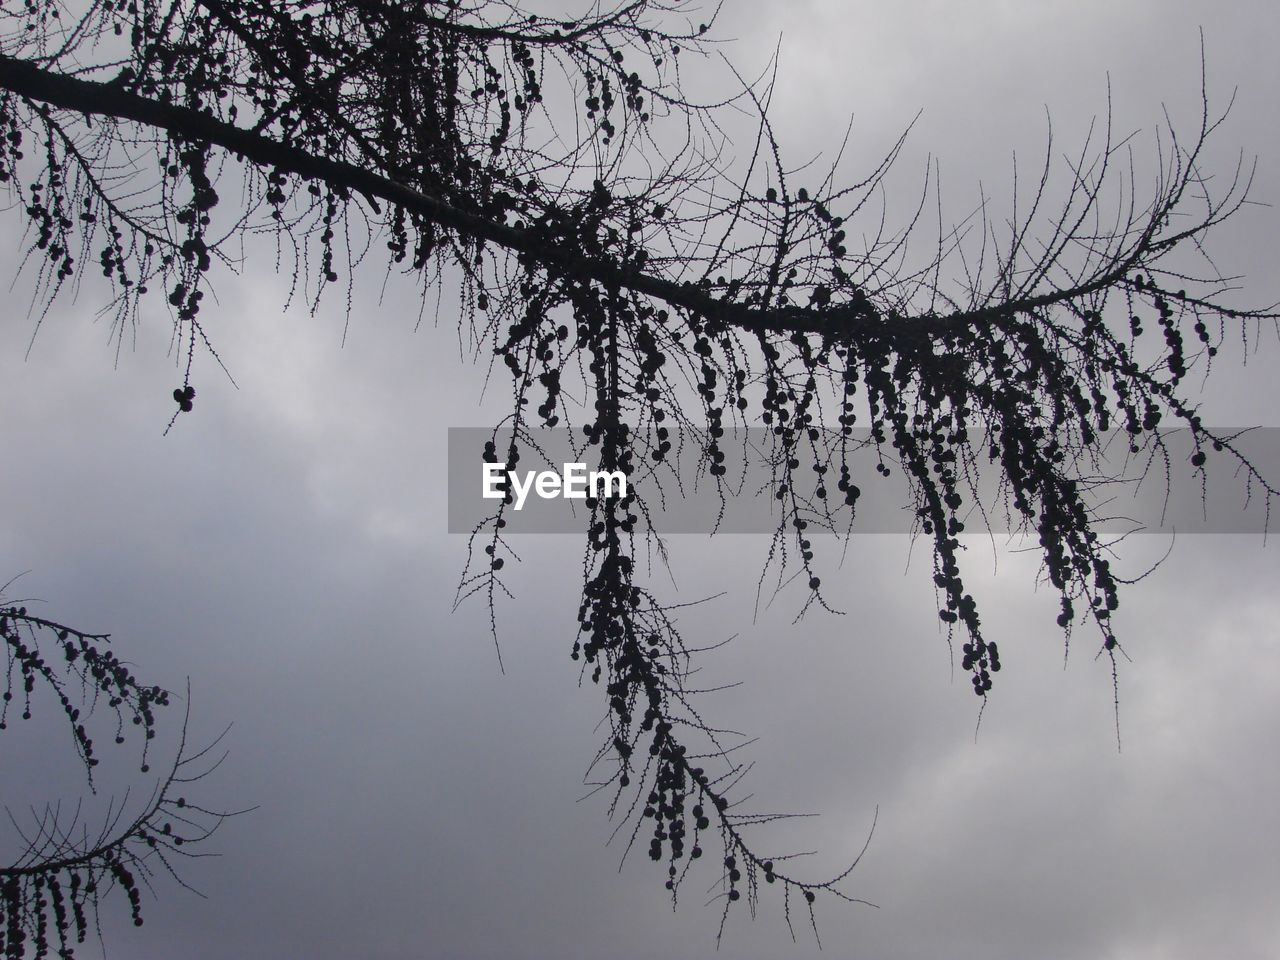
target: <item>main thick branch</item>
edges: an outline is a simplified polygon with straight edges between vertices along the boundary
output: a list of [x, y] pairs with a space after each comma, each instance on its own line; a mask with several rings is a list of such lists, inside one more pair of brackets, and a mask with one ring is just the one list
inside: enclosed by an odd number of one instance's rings
[[399, 206], [436, 224], [472, 238], [501, 246], [553, 271], [572, 278], [633, 291], [726, 325], [757, 333], [826, 335], [838, 341], [874, 337], [898, 340], [935, 337], [964, 326], [985, 323], [1089, 293], [1113, 283], [1119, 278], [1108, 275], [1080, 288], [942, 316], [887, 317], [869, 303], [837, 304], [822, 308], [789, 307], [765, 308], [717, 298], [695, 284], [671, 281], [611, 260], [593, 257], [549, 243], [536, 231], [510, 226], [355, 165], [313, 154], [219, 119], [206, 112], [144, 97], [111, 83], [89, 81], [44, 69], [26, 60], [0, 55], [0, 87], [35, 102], [92, 116], [131, 121], [225, 149], [253, 163], [321, 181]]

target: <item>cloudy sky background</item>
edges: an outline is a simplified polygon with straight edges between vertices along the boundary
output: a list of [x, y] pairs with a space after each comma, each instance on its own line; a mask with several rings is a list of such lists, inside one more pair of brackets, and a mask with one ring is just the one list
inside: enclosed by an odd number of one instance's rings
[[[446, 533], [443, 454], [448, 426], [486, 426], [505, 410], [501, 391], [482, 395], [482, 372], [461, 357], [446, 290], [439, 326], [421, 326], [407, 284], [380, 301], [376, 271], [359, 284], [346, 342], [339, 297], [315, 315], [283, 310], [285, 282], [256, 267], [215, 278], [219, 302], [205, 318], [239, 389], [203, 363], [195, 412], [162, 438], [179, 377], [160, 303], [117, 362], [92, 286], [56, 304], [30, 351], [29, 283], [19, 279], [0, 324], [1, 496], [0, 579], [29, 570], [9, 594], [46, 600], [35, 609], [87, 629], [107, 630], [144, 677], [179, 690], [190, 676], [197, 739], [233, 720], [230, 757], [201, 795], [259, 809], [228, 824], [216, 847], [224, 856], [192, 866], [186, 875], [209, 899], [166, 887], [137, 932], [105, 911], [108, 952], [125, 957], [692, 957], [713, 955], [719, 907], [702, 905], [712, 872], [693, 876], [673, 914], [657, 867], [640, 855], [621, 871], [600, 798], [577, 803], [604, 702], [569, 662], [582, 547], [577, 536], [525, 537], [510, 583], [518, 599], [499, 608], [505, 675], [499, 672], [482, 604], [450, 612], [466, 542]], [[707, 675], [744, 682], [706, 707], [716, 722], [754, 734], [753, 806], [821, 815], [789, 824], [760, 845], [781, 852], [814, 848], [812, 875], [828, 874], [860, 850], [879, 806], [871, 848], [847, 886], [879, 909], [818, 903], [827, 955], [884, 958], [1263, 958], [1280, 952], [1280, 779], [1275, 744], [1280, 728], [1280, 553], [1258, 536], [1184, 536], [1163, 567], [1124, 595], [1118, 623], [1133, 662], [1120, 675], [1122, 752], [1117, 753], [1109, 671], [1084, 631], [1065, 668], [1052, 595], [1035, 589], [1036, 558], [972, 539], [974, 589], [1005, 665], [975, 743], [976, 702], [938, 632], [926, 553], [901, 536], [855, 536], [842, 569], [823, 577], [849, 614], [791, 623], [802, 597], [786, 594], [753, 624], [750, 599], [768, 541], [749, 537], [671, 539], [678, 598], [727, 593], [681, 620], [691, 637], [737, 639], [707, 663]], [[924, 110], [896, 173], [893, 202], [913, 202], [928, 155], [941, 160], [945, 198], [957, 213], [1008, 188], [1011, 151], [1039, 160], [1048, 106], [1061, 150], [1075, 149], [1112, 87], [1117, 131], [1140, 130], [1138, 175], [1153, 169], [1152, 134], [1162, 112], [1193, 122], [1199, 103], [1199, 27], [1204, 26], [1211, 98], [1220, 105], [1240, 89], [1212, 160], [1225, 175], [1240, 148], [1259, 157], [1257, 200], [1280, 201], [1279, 12], [1266, 2], [944, 3], [730, 3], [718, 27], [744, 74], [762, 68], [782, 35], [774, 121], [792, 158], [833, 150], [852, 112], [849, 177], [873, 164], [917, 111]], [[1207, 423], [1276, 425], [1278, 343], [1272, 333], [1244, 367], [1235, 341], [1203, 396]], [[1276, 301], [1280, 212], [1255, 206], [1222, 229], [1214, 248], [1227, 269], [1247, 275], [1252, 303]], [[0, 737], [4, 802], [17, 809], [78, 784], [43, 767], [63, 736], [36, 725]], [[766, 896], [758, 920], [732, 916], [719, 955], [748, 958], [815, 955], [811, 935], [792, 945], [778, 903]], [[1144, 536], [1121, 553], [1134, 573], [1165, 553], [1167, 540]], [[8, 213], [0, 263], [15, 272], [18, 217]]]

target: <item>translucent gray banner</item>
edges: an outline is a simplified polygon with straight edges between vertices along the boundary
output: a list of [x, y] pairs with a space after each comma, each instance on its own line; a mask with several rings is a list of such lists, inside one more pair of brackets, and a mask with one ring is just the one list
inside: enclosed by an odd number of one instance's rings
[[[1096, 461], [1079, 461], [1067, 474], [1078, 479], [1102, 533], [1266, 533], [1270, 502], [1265, 488], [1231, 451], [1238, 451], [1273, 488], [1280, 488], [1280, 428], [1218, 428], [1214, 434], [1231, 438], [1229, 450], [1205, 449], [1203, 472], [1193, 465], [1194, 444], [1189, 430], [1160, 431], [1158, 437], [1140, 436], [1140, 452], [1132, 453], [1129, 436], [1118, 432], [1104, 438], [1103, 453]], [[600, 495], [617, 492], [617, 478], [592, 477], [599, 471], [600, 446], [588, 446], [582, 434], [562, 429], [528, 430], [520, 444], [513, 477], [506, 477], [505, 464], [512, 431], [487, 428], [448, 429], [448, 532], [469, 533], [501, 510], [506, 534], [583, 533], [590, 513], [588, 498], [594, 479]], [[627, 478], [639, 531], [650, 525], [657, 534], [774, 533], [784, 516], [776, 492], [784, 470], [770, 429], [729, 430], [717, 440], [725, 473], [714, 478], [700, 462], [705, 438], [671, 432], [671, 448], [662, 462], [637, 457], [635, 472]], [[850, 480], [860, 491], [854, 514], [837, 488], [839, 460], [832, 460], [830, 472], [820, 476], [813, 465], [839, 437], [823, 434], [813, 448], [797, 453], [790, 483], [813, 533], [910, 533], [917, 527], [911, 491], [889, 443], [877, 451], [865, 429], [847, 439]], [[957, 513], [967, 533], [1012, 533], [1023, 529], [1000, 483], [1001, 470], [980, 452], [960, 487], [965, 500]], [[490, 442], [498, 462], [486, 466], [485, 449]], [[512, 501], [504, 505], [501, 494], [511, 482]], [[827, 490], [825, 502], [814, 495], [820, 486]]]

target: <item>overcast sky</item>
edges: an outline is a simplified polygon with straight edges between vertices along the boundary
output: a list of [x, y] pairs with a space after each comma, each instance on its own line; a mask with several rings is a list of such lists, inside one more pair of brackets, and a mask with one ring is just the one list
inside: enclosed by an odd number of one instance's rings
[[[719, 908], [702, 906], [713, 875], [694, 876], [673, 914], [659, 869], [641, 855], [620, 871], [601, 799], [577, 802], [605, 703], [568, 660], [580, 585], [581, 539], [571, 536], [526, 537], [499, 620], [505, 673], [499, 671], [483, 605], [450, 611], [466, 540], [446, 533], [443, 454], [448, 426], [486, 426], [503, 413], [503, 395], [482, 395], [483, 372], [460, 357], [447, 290], [439, 325], [414, 329], [418, 308], [406, 286], [380, 300], [377, 271], [358, 287], [346, 343], [340, 297], [312, 317], [283, 307], [286, 282], [258, 268], [215, 277], [218, 300], [204, 319], [239, 387], [202, 364], [195, 412], [162, 437], [180, 378], [159, 304], [117, 360], [91, 292], [57, 302], [30, 350], [29, 284], [19, 278], [1, 323], [0, 581], [29, 570], [9, 593], [43, 599], [39, 612], [112, 635], [143, 677], [178, 690], [190, 676], [197, 738], [233, 722], [229, 760], [205, 786], [210, 800], [259, 809], [226, 825], [213, 859], [187, 871], [207, 900], [166, 886], [137, 931], [106, 910], [108, 952], [130, 958], [697, 957], [713, 955]], [[768, 539], [672, 537], [674, 597], [727, 596], [682, 618], [687, 633], [709, 641], [737, 635], [706, 669], [743, 685], [705, 705], [716, 723], [758, 736], [749, 783], [757, 808], [819, 813], [775, 832], [772, 850], [815, 850], [813, 876], [831, 871], [861, 849], [878, 806], [879, 824], [849, 888], [879, 908], [818, 904], [826, 956], [916, 959], [988, 957], [1052, 960], [1252, 959], [1280, 955], [1280, 768], [1280, 549], [1257, 536], [1183, 536], [1162, 568], [1124, 594], [1117, 624], [1131, 657], [1120, 675], [1121, 752], [1117, 751], [1109, 667], [1083, 632], [1065, 667], [1052, 595], [1035, 589], [1036, 557], [972, 540], [973, 588], [1005, 664], [975, 742], [976, 700], [938, 632], [926, 549], [900, 536], [859, 536], [826, 581], [849, 615], [792, 621], [803, 597], [786, 594], [754, 623], [750, 603]], [[728, 3], [718, 26], [745, 75], [760, 69], [782, 37], [774, 118], [791, 157], [832, 152], [851, 114], [850, 178], [873, 163], [921, 110], [890, 202], [910, 202], [929, 155], [940, 160], [946, 199], [959, 210], [1008, 186], [1011, 150], [1033, 157], [1044, 143], [1047, 107], [1063, 152], [1077, 145], [1111, 89], [1118, 130], [1138, 130], [1139, 178], [1162, 110], [1193, 119], [1199, 103], [1199, 28], [1204, 28], [1210, 95], [1220, 105], [1239, 92], [1212, 159], [1227, 174], [1238, 149], [1259, 157], [1256, 199], [1280, 201], [1280, 12], [1271, 2], [1059, 2]], [[1202, 398], [1206, 423], [1276, 426], [1278, 344], [1273, 334], [1244, 367], [1234, 343]], [[1249, 301], [1279, 300], [1280, 211], [1248, 208], [1214, 237], [1223, 268], [1247, 275]], [[731, 916], [721, 957], [813, 957], [811, 935], [792, 945], [778, 904], [766, 896], [758, 920]], [[3, 801], [16, 809], [48, 797], [39, 727], [0, 736]], [[1133, 540], [1121, 554], [1123, 569], [1139, 573], [1169, 547], [1155, 536]], [[6, 277], [17, 271], [16, 215], [7, 213], [0, 258]]]

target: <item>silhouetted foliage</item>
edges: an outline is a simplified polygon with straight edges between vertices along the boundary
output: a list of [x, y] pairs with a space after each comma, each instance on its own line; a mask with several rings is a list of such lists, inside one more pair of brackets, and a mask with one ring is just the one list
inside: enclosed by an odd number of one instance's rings
[[[32, 812], [33, 822], [25, 826], [7, 806], [5, 810], [22, 846], [9, 866], [0, 866], [0, 950], [6, 958], [72, 957], [76, 946], [99, 929], [99, 906], [113, 893], [127, 901], [134, 925], [143, 924], [141, 896], [159, 874], [167, 874], [185, 887], [175, 868], [184, 859], [205, 856], [198, 848], [230, 814], [207, 809], [186, 798], [191, 786], [213, 771], [222, 760], [209, 754], [218, 741], [199, 751], [188, 750], [185, 717], [172, 762], [165, 764], [144, 802], [131, 808], [128, 795], [112, 799], [99, 820], [81, 804], [52, 803]], [[0, 608], [0, 638], [4, 642], [7, 666], [0, 709], [0, 732], [16, 719], [32, 720], [34, 700], [54, 698], [69, 728], [91, 790], [96, 793], [94, 774], [102, 759], [96, 748], [94, 710], [107, 713], [117, 746], [132, 738], [142, 739], [140, 773], [151, 773], [151, 742], [157, 735], [157, 709], [170, 706], [170, 694], [159, 687], [142, 685], [129, 666], [110, 649], [108, 635], [92, 634], [29, 613], [25, 605]]]
[[[1232, 306], [1230, 279], [1199, 254], [1210, 232], [1246, 202], [1248, 168], [1220, 190], [1200, 171], [1206, 142], [1220, 122], [1207, 104], [1190, 139], [1165, 131], [1149, 197], [1141, 194], [1124, 144], [1104, 126], [1066, 167], [1064, 196], [1053, 195], [1052, 146], [1030, 192], [1015, 182], [1013, 219], [939, 230], [920, 261], [907, 249], [931, 194], [901, 229], [886, 227], [874, 203], [901, 143], [864, 179], [791, 172], [768, 123], [769, 84], [744, 84], [733, 105], [756, 116], [741, 162], [727, 161], [726, 104], [699, 104], [680, 88], [680, 61], [705, 54], [711, 33], [686, 2], [635, 2], [562, 22], [501, 2], [99, 0], [74, 19], [49, 0], [6, 11], [0, 48], [0, 173], [28, 218], [42, 283], [50, 299], [91, 260], [113, 284], [118, 335], [137, 322], [144, 294], [167, 298], [185, 359], [175, 414], [193, 409], [196, 357], [214, 348], [201, 311], [210, 271], [244, 264], [241, 241], [259, 234], [276, 244], [277, 264], [312, 303], [333, 287], [346, 297], [361, 263], [461, 288], [463, 342], [511, 374], [515, 442], [484, 456], [513, 468], [533, 426], [570, 426], [597, 450], [601, 467], [676, 485], [686, 480], [665, 468], [675, 444], [700, 451], [695, 470], [732, 496], [722, 438], [747, 424], [768, 426], [779, 524], [764, 561], [781, 583], [799, 578], [804, 610], [829, 607], [813, 562], [815, 529], [855, 530], [864, 459], [886, 476], [896, 464], [910, 483], [918, 532], [931, 541], [940, 620], [962, 636], [962, 664], [985, 699], [1001, 661], [961, 575], [960, 541], [978, 467], [993, 463], [1002, 475], [1006, 513], [1040, 540], [1046, 578], [1060, 595], [1060, 628], [1090, 623], [1113, 666], [1121, 650], [1111, 624], [1122, 586], [1086, 495], [1105, 433], [1119, 427], [1146, 461], [1169, 456], [1157, 428], [1177, 423], [1192, 430], [1196, 472], [1219, 450], [1268, 498], [1275, 492], [1226, 438], [1207, 429], [1185, 389], [1188, 375], [1208, 373], [1230, 322], [1246, 336], [1276, 313]], [[609, 733], [596, 760], [615, 811], [665, 867], [673, 897], [706, 844], [716, 845], [725, 914], [742, 899], [754, 910], [762, 879], [811, 909], [819, 893], [849, 898], [835, 878], [794, 877], [748, 842], [752, 828], [776, 818], [738, 811], [733, 797], [744, 768], [690, 700], [691, 649], [676, 630], [671, 605], [643, 580], [637, 559], [653, 536], [642, 497], [589, 501], [582, 600], [571, 655], [608, 696]], [[495, 599], [509, 552], [502, 509], [478, 531], [459, 595]], [[870, 428], [870, 445], [854, 442], [855, 425]], [[811, 497], [802, 481], [812, 470], [821, 480]]]

